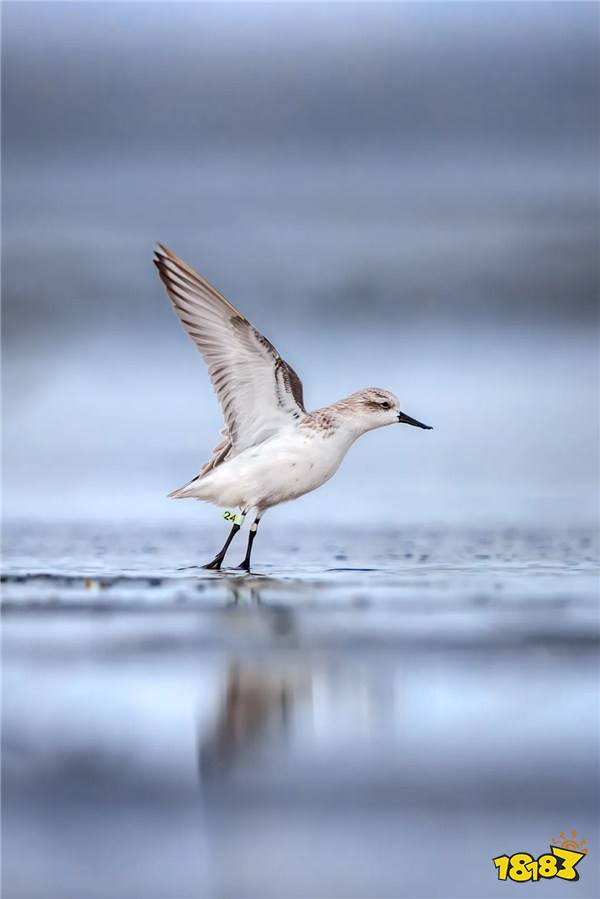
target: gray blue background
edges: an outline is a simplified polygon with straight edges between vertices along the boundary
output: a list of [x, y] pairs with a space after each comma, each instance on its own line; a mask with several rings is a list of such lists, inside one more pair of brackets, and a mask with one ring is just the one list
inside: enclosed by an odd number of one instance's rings
[[[600, 894], [598, 770], [598, 128], [600, 47], [597, 3], [232, 4], [7, 2], [2, 5], [3, 381], [3, 896], [10, 899], [489, 899], [511, 896], [592, 898]], [[312, 409], [370, 384], [396, 391], [406, 412], [436, 429], [388, 428], [364, 436], [325, 488], [268, 514], [255, 545], [252, 576], [201, 571], [229, 530], [216, 508], [165, 498], [209, 457], [223, 421], [200, 357], [176, 320], [150, 259], [160, 239], [212, 281], [270, 338], [302, 377]], [[491, 859], [506, 852], [547, 853], [549, 842], [574, 830], [589, 848], [578, 883], [500, 883]], [[235, 565], [244, 554], [241, 535], [227, 559]]]
[[384, 386], [396, 392], [408, 413], [436, 426], [432, 435], [406, 429], [370, 434], [354, 448], [337, 478], [320, 492], [270, 514], [274, 523], [351, 519], [452, 523], [588, 522], [595, 517], [597, 478], [598, 115], [598, 9], [587, 3], [321, 4], [6, 3], [3, 30], [3, 269], [6, 516], [171, 519], [191, 525], [215, 521], [215, 512], [196, 504], [167, 502], [164, 495], [194, 474], [214, 446], [222, 420], [200, 357], [179, 327], [151, 264], [154, 241], [163, 241], [210, 279], [270, 338], [303, 377], [308, 405], [314, 409], [365, 385]]

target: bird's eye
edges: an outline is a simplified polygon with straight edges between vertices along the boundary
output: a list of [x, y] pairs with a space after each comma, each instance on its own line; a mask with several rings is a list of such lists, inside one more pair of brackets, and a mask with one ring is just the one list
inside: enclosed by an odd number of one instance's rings
[[385, 401], [381, 403], [381, 406], [382, 408], [387, 410], [391, 408], [391, 406], [389, 402], [387, 401]]

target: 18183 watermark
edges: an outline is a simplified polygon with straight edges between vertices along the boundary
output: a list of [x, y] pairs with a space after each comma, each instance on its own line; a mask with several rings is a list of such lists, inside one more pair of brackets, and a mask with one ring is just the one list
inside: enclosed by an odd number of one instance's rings
[[499, 880], [505, 881], [510, 880], [517, 882], [537, 881], [541, 879], [551, 879], [556, 877], [568, 881], [576, 881], [580, 878], [577, 866], [588, 852], [586, 840], [576, 840], [577, 832], [573, 830], [569, 838], [561, 831], [560, 839], [553, 841], [550, 845], [550, 852], [541, 854], [537, 858], [527, 852], [517, 852], [510, 855], [499, 855], [492, 860], [497, 870]]

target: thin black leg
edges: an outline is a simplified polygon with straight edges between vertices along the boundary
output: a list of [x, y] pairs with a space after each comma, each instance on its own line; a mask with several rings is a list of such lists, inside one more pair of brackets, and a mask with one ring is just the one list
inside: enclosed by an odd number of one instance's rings
[[201, 567], [208, 569], [219, 570], [229, 547], [235, 535], [240, 529], [240, 525], [234, 524], [230, 532], [224, 545], [220, 551], [212, 561]]
[[241, 570], [250, 571], [250, 562], [252, 547], [257, 531], [260, 520], [261, 519], [257, 516], [250, 528], [246, 554], [244, 560], [236, 567]]

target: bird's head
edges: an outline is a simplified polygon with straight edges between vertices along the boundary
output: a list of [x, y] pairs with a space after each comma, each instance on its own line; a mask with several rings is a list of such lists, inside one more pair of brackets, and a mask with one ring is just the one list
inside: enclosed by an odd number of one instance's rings
[[392, 424], [403, 423], [424, 429], [432, 429], [431, 427], [413, 418], [402, 411], [397, 397], [389, 391], [379, 388], [366, 388], [354, 394], [345, 401], [352, 407], [353, 416], [360, 422], [364, 431], [370, 430]]

